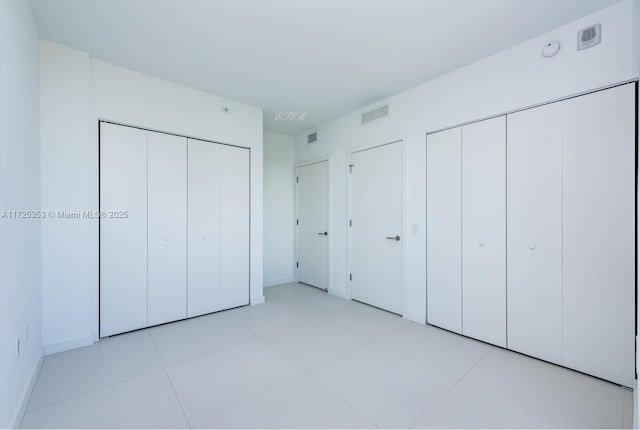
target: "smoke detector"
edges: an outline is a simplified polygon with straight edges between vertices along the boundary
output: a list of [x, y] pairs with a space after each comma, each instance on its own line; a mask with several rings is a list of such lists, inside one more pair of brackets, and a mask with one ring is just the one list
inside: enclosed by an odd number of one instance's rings
[[544, 45], [544, 46], [541, 51], [541, 53], [543, 57], [548, 58], [552, 57], [557, 54], [560, 50], [561, 46], [560, 42], [556, 40], [557, 41], [551, 41]]

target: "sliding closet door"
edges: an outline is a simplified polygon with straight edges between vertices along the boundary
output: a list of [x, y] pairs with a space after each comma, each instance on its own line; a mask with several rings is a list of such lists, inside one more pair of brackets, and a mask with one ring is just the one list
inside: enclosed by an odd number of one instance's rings
[[427, 323], [459, 333], [462, 333], [462, 290], [461, 209], [461, 127], [456, 128], [428, 135], [427, 142]]
[[146, 132], [137, 129], [104, 123], [100, 123], [100, 207], [102, 211], [126, 211], [128, 216], [123, 218], [104, 217], [100, 219], [100, 336], [102, 337], [141, 328], [147, 325], [147, 139]]
[[188, 144], [188, 286], [187, 290], [188, 310], [188, 317], [214, 312], [221, 309], [217, 302], [217, 298], [220, 288], [220, 262], [221, 250], [220, 209], [220, 145], [209, 142], [189, 139]]
[[563, 239], [564, 317], [564, 363], [569, 367], [631, 387], [634, 381], [635, 219], [635, 85], [629, 84], [563, 102], [563, 183], [564, 205]]
[[506, 190], [505, 117], [503, 116], [467, 125], [462, 128], [462, 250], [463, 334], [500, 346], [506, 347]]
[[249, 304], [249, 284], [250, 198], [250, 154], [249, 149], [220, 145], [219, 151], [220, 161], [220, 223], [221, 227], [220, 244], [220, 287], [217, 303], [220, 310]]
[[507, 160], [507, 264], [508, 348], [560, 364], [562, 360], [562, 114], [562, 103], [554, 103], [508, 115]]
[[148, 326], [186, 318], [186, 286], [187, 170], [186, 138], [160, 133], [148, 132]]

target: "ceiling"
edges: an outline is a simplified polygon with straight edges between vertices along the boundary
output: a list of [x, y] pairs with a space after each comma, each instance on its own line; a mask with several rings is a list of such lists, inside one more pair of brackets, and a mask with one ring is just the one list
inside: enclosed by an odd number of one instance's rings
[[[514, 45], [618, 1], [616, 0], [142, 0], [31, 0], [41, 37], [91, 53], [96, 58], [262, 108], [265, 112], [265, 128], [293, 135]], [[305, 120], [274, 120], [275, 112], [307, 112]]]

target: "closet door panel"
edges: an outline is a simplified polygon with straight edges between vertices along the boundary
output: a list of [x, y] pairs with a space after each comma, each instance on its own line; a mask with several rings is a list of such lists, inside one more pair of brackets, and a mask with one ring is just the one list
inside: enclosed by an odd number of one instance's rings
[[506, 347], [506, 190], [505, 117], [501, 116], [462, 127], [462, 256], [463, 334], [500, 346]]
[[148, 287], [148, 325], [154, 325], [185, 318], [186, 314], [186, 241], [187, 167], [186, 138], [153, 132], [149, 132], [148, 137]]
[[507, 158], [507, 270], [508, 348], [556, 363], [561, 363], [562, 356], [562, 121], [561, 103], [554, 103], [508, 115]]
[[635, 85], [630, 84], [563, 101], [563, 183], [564, 205], [563, 238], [564, 320], [564, 364], [572, 368], [631, 387], [634, 379], [635, 233]]
[[459, 333], [462, 333], [462, 287], [461, 212], [462, 208], [461, 195], [461, 127], [428, 135], [427, 141], [427, 323]]
[[112, 218], [108, 217], [100, 219], [100, 337], [108, 336], [145, 327], [147, 323], [147, 133], [137, 129], [105, 123], [100, 123], [100, 207], [102, 211], [127, 211], [127, 218]]
[[249, 304], [249, 256], [250, 226], [250, 153], [248, 149], [222, 145], [219, 150], [220, 158], [221, 235], [220, 240], [221, 249], [220, 272], [220, 293], [218, 297], [220, 309], [226, 309]]
[[220, 145], [213, 143], [189, 139], [188, 144], [188, 288], [188, 317], [195, 316], [221, 310], [217, 298], [220, 288], [221, 233], [220, 228]]

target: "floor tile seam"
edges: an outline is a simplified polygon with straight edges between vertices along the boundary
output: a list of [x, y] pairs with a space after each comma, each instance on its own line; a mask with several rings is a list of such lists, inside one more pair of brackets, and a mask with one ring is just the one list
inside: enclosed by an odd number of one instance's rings
[[273, 383], [271, 387], [261, 390], [254, 394], [249, 396], [244, 400], [237, 405], [223, 410], [213, 416], [208, 418], [202, 422], [197, 422], [193, 423], [191, 428], [202, 428], [205, 423], [214, 421], [229, 413], [234, 410], [247, 405], [262, 396], [274, 391], [281, 389], [285, 387], [294, 381], [296, 377], [300, 376], [300, 373], [296, 373], [296, 374], [286, 377], [284, 381], [280, 382]]
[[255, 395], [250, 397], [247, 401], [239, 404], [223, 411], [207, 421], [213, 422], [227, 415], [232, 413], [237, 410], [248, 405], [262, 397], [270, 393], [283, 389], [292, 384], [295, 383], [296, 379], [302, 376], [306, 376], [301, 374], [290, 378], [285, 382], [281, 385], [278, 386], [271, 389], [268, 389]]
[[[553, 427], [558, 428], [564, 428], [571, 425], [571, 418], [564, 409], [559, 412], [551, 414], [547, 413], [542, 413], [536, 408], [530, 406], [528, 401], [513, 400], [515, 399], [499, 390], [495, 389], [493, 384], [491, 384], [487, 392], [490, 395], [501, 401], [518, 408], [523, 411], [545, 422], [551, 422], [555, 421]], [[466, 376], [473, 370], [471, 368], [458, 382], [462, 385], [470, 389], [480, 390], [475, 385], [470, 383], [465, 380]], [[494, 349], [490, 349], [476, 364], [476, 365], [486, 357]], [[618, 426], [613, 426], [613, 428], [618, 428]], [[621, 423], [624, 424], [624, 419]]]
[[59, 400], [39, 406], [36, 408], [25, 410], [25, 415], [46, 408], [81, 397], [86, 395], [95, 393], [119, 385], [138, 379], [148, 376], [155, 373], [159, 373], [165, 369], [161, 366], [159, 368], [142, 373], [122, 379], [79, 393], [77, 393]]
[[254, 341], [261, 340], [255, 333], [251, 332], [252, 336], [257, 336], [240, 341], [225, 345], [219, 348], [211, 349], [192, 357], [181, 359], [177, 361], [169, 363], [165, 363], [165, 362], [162, 358], [160, 359], [164, 369], [169, 369], [181, 365], [185, 364], [189, 362], [204, 358], [227, 350], [231, 348], [236, 347], [240, 345]]
[[[192, 428], [190, 421], [187, 416], [183, 406], [181, 400], [178, 395], [174, 385], [161, 357], [160, 358], [163, 363], [163, 371], [165, 375], [173, 393], [176, 400], [179, 406], [186, 423], [189, 428]], [[160, 356], [160, 353], [151, 333], [149, 333], [149, 337], [150, 337], [157, 354]]]
[[[493, 351], [493, 347], [489, 347], [486, 352], [481, 355], [472, 365], [458, 380], [461, 381], [467, 377], [480, 363], [481, 362]], [[470, 384], [465, 384], [468, 385]]]
[[411, 424], [406, 428], [415, 428], [416, 423], [418, 422], [434, 408], [439, 402], [443, 400], [444, 397], [452, 391], [454, 387], [461, 383], [460, 379], [453, 382], [442, 394], [422, 411], [415, 420], [411, 422]]
[[298, 327], [301, 325], [309, 323], [319, 319], [324, 319], [323, 316], [314, 315], [302, 321], [293, 322], [284, 326], [269, 331], [258, 336], [262, 339], [273, 336], [277, 334], [282, 331], [290, 329], [294, 327]]
[[[297, 322], [293, 322], [282, 327], [261, 334], [256, 331], [249, 326], [250, 325], [244, 322], [239, 318], [234, 315], [230, 315], [233, 317], [245, 327], [255, 335], [260, 338], [270, 335], [280, 330], [288, 328], [295, 324]], [[315, 315], [311, 317], [311, 319], [320, 318], [320, 316], [315, 316]], [[309, 320], [304, 320], [307, 321]]]
[[[380, 340], [381, 339], [376, 339], [367, 334], [366, 334], [361, 331], [349, 326], [346, 324], [335, 320], [330, 318], [330, 315], [328, 315], [324, 318], [331, 322], [338, 325], [343, 328], [347, 329], [359, 335], [367, 338], [373, 342], [379, 342]], [[402, 329], [398, 328], [388, 335], [390, 336], [394, 333]]]
[[[374, 422], [372, 418], [368, 417], [365, 413], [359, 410], [345, 399], [341, 396], [335, 392], [328, 386], [322, 383], [320, 380], [313, 376], [312, 372], [307, 374], [311, 379], [329, 392], [335, 397], [346, 405], [360, 416], [362, 417], [375, 428], [380, 429], [384, 427], [379, 426]], [[319, 370], [318, 368], [314, 370]]]
[[366, 338], [364, 339], [367, 341], [362, 344], [341, 353], [336, 356], [329, 359], [323, 363], [316, 366], [310, 369], [305, 368], [301, 369], [305, 374], [309, 375], [309, 374], [318, 370], [325, 366], [327, 366], [339, 360], [344, 358], [350, 354], [354, 353], [358, 351], [375, 343], [376, 342]]
[[362, 345], [360, 345], [350, 350], [340, 354], [336, 357], [334, 357], [323, 363], [310, 369], [308, 369], [298, 363], [292, 359], [288, 357], [274, 346], [270, 344], [267, 340], [261, 339], [271, 351], [275, 353], [284, 360], [296, 370], [302, 374], [307, 375], [331, 363], [342, 358], [350, 353], [354, 352], [371, 344], [372, 342], [368, 342]]

